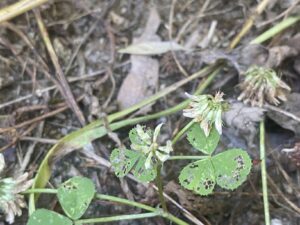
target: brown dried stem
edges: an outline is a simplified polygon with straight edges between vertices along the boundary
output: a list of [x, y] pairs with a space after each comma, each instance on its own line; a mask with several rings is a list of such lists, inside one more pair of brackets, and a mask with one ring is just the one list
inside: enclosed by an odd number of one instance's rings
[[256, 8], [255, 12], [250, 16], [244, 24], [240, 32], [236, 36], [230, 44], [229, 48], [231, 49], [235, 48], [238, 43], [240, 42], [241, 38], [245, 36], [252, 27], [254, 24], [256, 17], [262, 13], [267, 6], [270, 1], [271, 0], [264, 0], [260, 2], [260, 3]]
[[20, 0], [20, 1], [14, 4], [8, 6], [0, 10], [0, 23], [1, 23], [8, 20], [13, 18], [24, 13], [37, 7], [49, 1], [47, 0]]
[[41, 34], [47, 49], [53, 64], [56, 70], [57, 76], [57, 80], [59, 81], [60, 85], [60, 90], [63, 96], [72, 109], [82, 125], [85, 125], [86, 122], [84, 116], [82, 112], [78, 106], [73, 95], [69, 85], [66, 79], [62, 69], [59, 63], [58, 58], [56, 54], [50, 39], [48, 32], [44, 23], [41, 16], [40, 11], [36, 9], [34, 12], [40, 31]]

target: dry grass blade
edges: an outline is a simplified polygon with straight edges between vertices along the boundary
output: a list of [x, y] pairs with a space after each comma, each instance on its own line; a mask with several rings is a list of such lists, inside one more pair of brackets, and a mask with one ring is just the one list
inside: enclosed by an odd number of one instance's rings
[[49, 1], [47, 0], [22, 0], [14, 4], [8, 6], [0, 10], [0, 23], [1, 23], [8, 20], [13, 18], [24, 13], [37, 7]]
[[56, 54], [50, 39], [46, 28], [41, 16], [41, 15], [38, 9], [34, 10], [35, 17], [37, 21], [40, 31], [47, 49], [57, 73], [57, 80], [58, 80], [61, 87], [60, 90], [67, 102], [70, 106], [79, 120], [81, 124], [81, 125], [85, 125], [86, 122], [84, 116], [82, 112], [78, 106], [74, 97], [60, 65]]
[[280, 197], [282, 197], [282, 199], [288, 204], [290, 208], [294, 210], [294, 212], [295, 212], [300, 215], [300, 208], [286, 197], [284, 194], [276, 184], [270, 176], [267, 176], [269, 184], [273, 187]]
[[257, 7], [255, 11], [248, 19], [244, 24], [243, 27], [236, 37], [233, 40], [230, 44], [230, 47], [228, 48], [232, 49], [236, 47], [236, 46], [240, 41], [242, 37], [244, 37], [251, 28], [253, 26], [256, 16], [262, 13], [267, 6], [270, 1], [271, 0], [264, 0], [260, 2], [260, 3]]

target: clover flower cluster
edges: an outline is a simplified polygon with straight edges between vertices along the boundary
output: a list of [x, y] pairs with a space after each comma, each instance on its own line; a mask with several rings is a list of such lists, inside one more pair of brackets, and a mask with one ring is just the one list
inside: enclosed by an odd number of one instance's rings
[[[24, 173], [24, 174], [16, 178], [8, 177], [10, 178], [0, 178], [0, 208], [5, 215], [6, 217], [6, 221], [11, 224], [14, 223], [15, 217], [16, 216], [21, 216], [22, 212], [22, 208], [26, 207], [26, 203], [23, 196], [20, 193], [27, 190], [32, 184], [32, 180], [28, 180], [28, 173]], [[4, 158], [2, 154], [0, 154], [0, 173], [2, 172], [5, 166], [5, 162]]]
[[200, 126], [204, 132], [206, 136], [208, 136], [213, 126], [213, 124], [220, 135], [222, 134], [222, 113], [228, 108], [228, 104], [224, 101], [223, 96], [224, 94], [218, 91], [215, 96], [209, 95], [192, 95], [185, 93], [191, 99], [191, 103], [190, 103], [188, 108], [183, 110], [183, 115], [189, 118], [193, 118], [196, 122], [200, 123]]
[[277, 106], [280, 102], [279, 100], [286, 101], [286, 94], [290, 91], [290, 87], [277, 76], [276, 72], [272, 69], [254, 66], [251, 66], [246, 72], [244, 81], [240, 85], [242, 92], [238, 98], [238, 100], [242, 100], [246, 103], [250, 103], [253, 106], [257, 106], [262, 107], [265, 102], [268, 102]]
[[160, 162], [165, 162], [170, 156], [170, 152], [173, 151], [172, 144], [170, 140], [167, 141], [166, 146], [161, 146], [157, 143], [157, 139], [159, 135], [161, 128], [163, 124], [159, 124], [152, 133], [151, 130], [145, 130], [143, 126], [139, 125], [137, 125], [135, 129], [137, 133], [138, 138], [141, 140], [139, 144], [133, 143], [131, 144], [131, 148], [134, 150], [142, 152], [147, 157], [145, 163], [145, 168], [149, 170], [152, 166], [154, 161], [155, 163]]

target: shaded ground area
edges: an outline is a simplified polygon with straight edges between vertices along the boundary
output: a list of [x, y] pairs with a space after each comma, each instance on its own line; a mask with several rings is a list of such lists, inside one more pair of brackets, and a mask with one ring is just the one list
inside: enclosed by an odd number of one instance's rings
[[[71, 97], [64, 90], [62, 79], [45, 46], [33, 12], [26, 13], [0, 25], [0, 146], [9, 166], [7, 174], [15, 174], [29, 171], [33, 176], [48, 150], [64, 136], [97, 119], [107, 119], [107, 115], [120, 111], [135, 104], [182, 79], [219, 60], [226, 63], [204, 93], [213, 94], [221, 90], [233, 107], [231, 113], [224, 118], [224, 133], [217, 151], [238, 146], [248, 151], [253, 160], [253, 168], [247, 181], [235, 191], [228, 192], [218, 188], [210, 197], [201, 197], [180, 187], [178, 183], [179, 170], [189, 161], [167, 162], [163, 170], [165, 191], [178, 205], [168, 201], [169, 211], [187, 221], [180, 208], [184, 208], [205, 224], [264, 224], [261, 186], [258, 137], [258, 121], [266, 114], [266, 138], [270, 209], [273, 224], [295, 225], [300, 223], [299, 217], [300, 147], [299, 137], [300, 95], [300, 46], [299, 23], [295, 24], [261, 45], [249, 46], [250, 41], [288, 16], [296, 16], [299, 11], [298, 1], [271, 1], [262, 14], [256, 16], [255, 24], [234, 50], [228, 51], [230, 42], [242, 28], [245, 21], [251, 16], [257, 5], [254, 1], [165, 0], [159, 1], [125, 0], [68, 0], [64, 1], [51, 1], [38, 9], [46, 26], [64, 76], [67, 80], [78, 108], [70, 107]], [[56, 187], [69, 177], [81, 175], [91, 178], [97, 185], [97, 192], [123, 197], [155, 206], [159, 203], [157, 194], [151, 185], [144, 185], [127, 178], [118, 179], [102, 159], [108, 160], [110, 153], [120, 141], [128, 146], [128, 133], [132, 126], [126, 126], [73, 153], [60, 152], [54, 165], [49, 186]], [[287, 101], [275, 108], [270, 107], [263, 110], [236, 101], [241, 91], [238, 84], [242, 74], [252, 64], [262, 65], [274, 68], [292, 89]], [[148, 41], [162, 42], [173, 40], [186, 50], [170, 51], [152, 56], [140, 56], [121, 53], [117, 51], [133, 43]], [[186, 98], [185, 92], [192, 93], [201, 81], [199, 77], [147, 107], [140, 110], [133, 115], [146, 115], [162, 111], [178, 104]], [[166, 123], [162, 130], [166, 140], [172, 138], [187, 122], [181, 111], [145, 123], [153, 128], [161, 122]], [[119, 205], [100, 201], [94, 202], [85, 216], [95, 217], [133, 212], [137, 214], [137, 210]], [[170, 224], [161, 218], [133, 221], [123, 221], [113, 224]], [[56, 200], [47, 195], [38, 201], [41, 206], [61, 211]], [[183, 138], [174, 148], [176, 153], [196, 153]], [[18, 218], [15, 224], [26, 224], [27, 213], [24, 209], [22, 218]], [[1, 1], [1, 7], [16, 1]], [[156, 50], [163, 48], [159, 44]]]

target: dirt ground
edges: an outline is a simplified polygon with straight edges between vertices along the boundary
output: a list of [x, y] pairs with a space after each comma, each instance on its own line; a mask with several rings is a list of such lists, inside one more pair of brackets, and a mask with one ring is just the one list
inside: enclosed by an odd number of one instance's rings
[[[2, 24], [0, 30], [0, 147], [5, 156], [8, 167], [7, 174], [29, 171], [33, 177], [48, 150], [61, 138], [91, 122], [131, 106], [218, 60], [225, 62], [221, 70], [204, 92], [213, 94], [223, 90], [226, 99], [240, 112], [233, 118], [224, 118], [224, 130], [218, 151], [232, 147], [238, 147], [247, 150], [253, 160], [253, 167], [247, 180], [241, 187], [231, 192], [218, 189], [209, 197], [202, 197], [180, 187], [178, 181], [179, 171], [188, 161], [166, 163], [163, 170], [165, 191], [179, 206], [184, 208], [204, 224], [221, 225], [252, 225], [264, 224], [259, 155], [258, 121], [265, 115], [269, 197], [272, 225], [300, 225], [300, 123], [300, 27], [299, 22], [281, 32], [261, 45], [249, 46], [250, 41], [288, 16], [299, 16], [299, 0], [281, 0], [271, 1], [260, 15], [256, 15], [254, 24], [234, 50], [229, 50], [230, 43], [253, 13], [260, 1], [240, 0], [236, 1], [222, 0], [152, 0], [53, 0], [38, 8], [55, 50], [63, 76], [67, 79], [76, 107], [70, 107], [70, 96], [60, 88], [63, 82], [43, 41], [34, 13], [30, 11]], [[92, 143], [92, 157], [87, 147], [59, 157], [53, 167], [49, 186], [56, 187], [69, 177], [81, 175], [91, 178], [97, 186], [97, 192], [123, 197], [154, 206], [159, 204], [158, 195], [151, 185], [146, 186], [126, 178], [118, 179], [110, 168], [94, 156], [108, 160], [110, 153], [119, 140], [128, 145], [128, 133], [132, 126], [126, 126]], [[241, 91], [238, 84], [244, 71], [252, 64], [271, 66], [291, 88], [287, 101], [279, 105], [275, 109], [252, 107], [236, 100]], [[168, 51], [150, 56], [138, 56], [117, 52], [130, 44], [153, 40], [158, 42], [173, 40], [186, 50]], [[157, 113], [176, 105], [186, 99], [185, 92], [193, 93], [201, 79], [196, 79], [131, 116]], [[169, 139], [188, 122], [179, 112], [146, 122], [147, 126], [154, 127], [161, 122], [166, 123], [163, 129], [164, 139]], [[92, 204], [85, 216], [92, 217], [138, 212], [138, 210], [111, 203], [99, 201]], [[171, 223], [160, 218], [116, 222], [111, 224], [155, 224], [162, 225]], [[61, 211], [55, 199], [50, 196], [42, 196], [38, 205]], [[194, 152], [183, 138], [174, 147], [176, 154]], [[193, 224], [173, 202], [167, 202], [171, 212], [189, 223]], [[23, 209], [23, 215], [13, 224], [27, 224], [27, 211]], [[17, 1], [2, 0], [0, 7], [6, 6]], [[0, 221], [5, 221], [1, 214]]]

